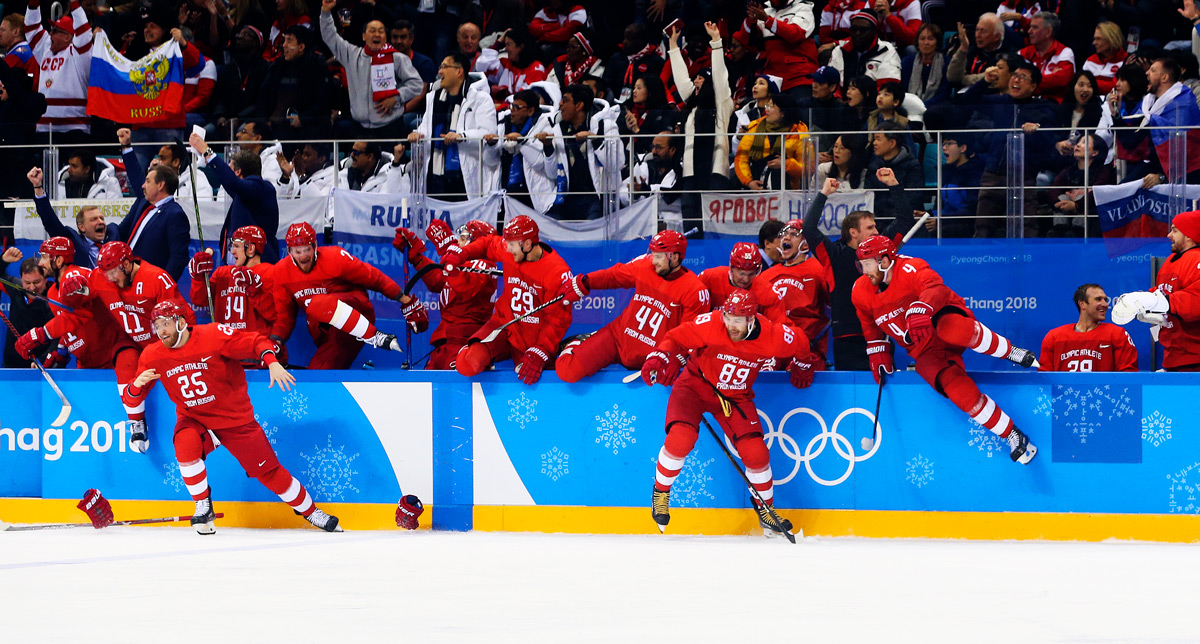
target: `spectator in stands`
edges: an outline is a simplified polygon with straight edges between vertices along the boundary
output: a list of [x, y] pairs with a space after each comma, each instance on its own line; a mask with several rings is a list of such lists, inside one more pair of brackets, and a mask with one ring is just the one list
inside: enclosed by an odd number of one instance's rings
[[[805, 171], [806, 147], [808, 143], [807, 126], [798, 119], [795, 99], [785, 94], [775, 94], [767, 104], [763, 117], [751, 123], [741, 140], [735, 154], [734, 166], [738, 181], [746, 188], [752, 190], [778, 190], [799, 188]], [[785, 173], [787, 178], [786, 183], [783, 178]]]
[[45, 112], [37, 124], [38, 139], [46, 140], [52, 131], [57, 143], [89, 143], [90, 120], [86, 113], [86, 99], [89, 83], [93, 36], [86, 14], [77, 2], [71, 2], [71, 16], [63, 16], [53, 23], [49, 34], [43, 27], [39, 0], [30, 0], [25, 17], [26, 34], [35, 59], [41, 67], [36, 90], [46, 98]]
[[904, 205], [887, 203], [893, 197], [886, 188], [889, 184], [882, 182], [878, 177], [880, 169], [889, 169], [904, 190], [904, 194], [907, 199], [907, 206], [912, 210], [923, 210], [925, 195], [923, 189], [925, 185], [922, 164], [913, 155], [905, 144], [906, 132], [899, 124], [884, 122], [871, 133], [871, 144], [874, 155], [867, 167], [866, 188], [881, 190], [875, 194], [875, 212], [891, 212], [904, 209]]
[[933, 23], [920, 26], [916, 36], [916, 53], [904, 58], [902, 62], [902, 85], [906, 91], [920, 99], [927, 107], [950, 100], [950, 85], [947, 75], [948, 58], [939, 50], [942, 40], [942, 30]]
[[1125, 62], [1129, 54], [1125, 50], [1125, 39], [1119, 26], [1112, 22], [1101, 22], [1096, 26], [1093, 41], [1095, 53], [1087, 58], [1082, 69], [1091, 72], [1098, 82], [1099, 94], [1106, 95], [1112, 90], [1116, 82], [1116, 73]]
[[874, 0], [873, 7], [883, 23], [881, 33], [901, 49], [913, 47], [917, 42], [919, 31], [922, 25], [921, 6], [920, 0]]
[[755, 75], [749, 99], [735, 113], [738, 125], [738, 133], [743, 133], [750, 123], [763, 117], [766, 107], [770, 102], [772, 95], [781, 93], [781, 77], [761, 73]]
[[745, 20], [739, 31], [750, 37], [762, 38], [762, 54], [763, 72], [781, 79], [780, 90], [799, 100], [805, 100], [812, 96], [811, 75], [817, 68], [817, 46], [814, 37], [817, 27], [813, 12], [813, 4], [807, 0], [769, 0], [765, 6], [752, 1], [747, 7]]
[[437, 77], [437, 66], [431, 58], [422, 53], [415, 50], [413, 46], [415, 40], [414, 25], [410, 21], [401, 19], [394, 22], [391, 27], [389, 35], [389, 42], [396, 51], [409, 56], [414, 67], [425, 84], [433, 83]]
[[909, 119], [898, 111], [906, 98], [903, 86], [899, 81], [890, 81], [880, 86], [876, 96], [876, 108], [870, 112], [867, 121], [867, 130], [873, 132], [879, 130], [879, 126], [884, 123], [894, 123], [899, 129], [908, 129]]
[[258, 96], [270, 65], [263, 57], [264, 42], [262, 32], [252, 25], [247, 24], [236, 30], [225, 55], [225, 63], [219, 66], [217, 72], [217, 82], [213, 98], [213, 113], [216, 117], [210, 132], [218, 135], [223, 140], [232, 135], [229, 129], [231, 121], [236, 123], [238, 119], [256, 118], [263, 115], [257, 114]]
[[[246, 151], [254, 154], [260, 158], [260, 176], [273, 186], [279, 196], [291, 196], [294, 192], [294, 185], [285, 184], [282, 180], [282, 171], [279, 165], [278, 156], [283, 149], [277, 141], [268, 142], [273, 138], [273, 132], [266, 120], [260, 119], [245, 121], [235, 134], [236, 147], [238, 151]], [[219, 194], [225, 194], [219, 190]], [[232, 159], [232, 150], [230, 154]]]
[[1136, 129], [1117, 129], [1117, 136], [1126, 150], [1137, 150], [1139, 145], [1146, 145], [1151, 152], [1147, 155], [1149, 163], [1142, 185], [1147, 189], [1167, 181], [1172, 173], [1170, 158], [1171, 145], [1170, 140], [1174, 128], [1186, 129], [1186, 158], [1184, 166], [1175, 168], [1180, 176], [1186, 175], [1187, 183], [1200, 183], [1200, 132], [1196, 129], [1200, 124], [1200, 110], [1197, 106], [1196, 97], [1189, 88], [1180, 81], [1181, 69], [1172, 58], [1158, 58], [1146, 71], [1148, 94], [1143, 98], [1141, 108], [1142, 116], [1126, 117], [1123, 123], [1114, 123], [1119, 127], [1123, 125]]
[[422, 82], [409, 57], [396, 51], [387, 42], [387, 32], [382, 22], [370, 21], [363, 32], [364, 47], [353, 45], [337, 34], [331, 11], [337, 0], [322, 0], [320, 28], [323, 39], [345, 70], [350, 99], [352, 121], [341, 121], [338, 136], [360, 136], [364, 138], [400, 138], [404, 133], [403, 113], [405, 104], [422, 92]]
[[279, 220], [279, 208], [275, 188], [262, 177], [262, 165], [258, 154], [242, 148], [231, 155], [229, 165], [208, 146], [204, 138], [193, 132], [189, 138], [190, 145], [214, 173], [217, 184], [233, 198], [220, 231], [219, 244], [222, 261], [226, 261], [229, 248], [230, 235], [244, 226], [257, 226], [263, 230], [267, 239], [265, 247], [259, 250], [263, 262], [274, 263], [280, 259], [277, 236]]
[[410, 147], [423, 140], [429, 147], [427, 153], [419, 155], [423, 166], [410, 170], [410, 175], [418, 171], [425, 176], [426, 193], [447, 200], [463, 200], [486, 194], [496, 183], [496, 167], [487, 167], [481, 163], [482, 136], [497, 130], [496, 112], [490, 96], [486, 78], [482, 74], [469, 71], [470, 60], [461, 53], [453, 53], [443, 60], [439, 69], [439, 80], [433, 84], [427, 97], [424, 116], [418, 129], [408, 136]]
[[1120, 182], [1144, 177], [1151, 171], [1151, 164], [1147, 150], [1138, 148], [1139, 140], [1131, 138], [1130, 142], [1134, 147], [1126, 148], [1122, 141], [1115, 136], [1114, 125], [1122, 126], [1128, 122], [1138, 122], [1142, 117], [1142, 101], [1149, 91], [1147, 78], [1143, 67], [1128, 63], [1117, 71], [1114, 90], [1104, 97], [1104, 104], [1097, 133], [1113, 151], [1119, 165], [1117, 174]]
[[[1059, 154], [1065, 157], [1072, 156], [1076, 144], [1083, 135], [1083, 130], [1094, 130], [1100, 122], [1103, 106], [1096, 77], [1088, 70], [1077, 73], [1071, 85], [1071, 94], [1062, 102], [1059, 118], [1060, 123], [1071, 128], [1067, 136], [1058, 141], [1055, 146]], [[1107, 143], [1105, 147], [1107, 153]]]
[[726, 46], [727, 52], [726, 64], [731, 81], [733, 97], [736, 104], [743, 104], [749, 100], [752, 86], [760, 70], [761, 62], [757, 57], [757, 50], [751, 48], [749, 34], [744, 31], [735, 31]]
[[312, 30], [312, 22], [308, 15], [308, 10], [305, 0], [275, 0], [274, 4], [277, 12], [277, 17], [271, 25], [265, 48], [262, 55], [267, 61], [274, 61], [284, 54], [284, 39], [287, 32], [292, 26]]
[[1022, 45], [1017, 39], [1007, 36], [1004, 24], [995, 13], [984, 13], [978, 19], [975, 29], [975, 42], [972, 46], [963, 23], [958, 23], [957, 44], [947, 70], [947, 78], [954, 86], [969, 87], [983, 79], [984, 72], [997, 64], [998, 56], [1003, 53], [1016, 53]]
[[[624, 136], [655, 133], [665, 130], [673, 129], [677, 121], [678, 113], [668, 102], [666, 90], [660, 77], [656, 75], [644, 74], [635, 81], [631, 98], [620, 106], [621, 113], [617, 120], [619, 131]], [[633, 139], [634, 144], [633, 149], [636, 154], [644, 154], [650, 151], [653, 136], [641, 136]]]
[[591, 89], [595, 98], [602, 100], [611, 105], [615, 100], [607, 85], [602, 78], [595, 76], [588, 75], [583, 77], [580, 81], [581, 84]]
[[835, 42], [850, 36], [851, 21], [855, 14], [864, 9], [868, 8], [869, 4], [867, 0], [827, 0], [821, 15], [819, 33], [821, 42], [826, 44], [822, 45], [822, 49], [831, 48]]
[[270, 21], [266, 15], [259, 0], [230, 0], [229, 5], [229, 10], [226, 16], [226, 23], [229, 27], [229, 34], [237, 34], [245, 25], [253, 26], [262, 33], [268, 32], [270, 25]]
[[57, 213], [51, 206], [48, 195], [44, 188], [44, 177], [42, 169], [34, 166], [26, 175], [33, 190], [35, 208], [48, 237], [61, 236], [71, 240], [75, 249], [74, 264], [89, 268], [96, 268], [99, 249], [102, 244], [119, 238], [118, 224], [106, 223], [103, 211], [97, 206], [82, 207], [76, 214], [76, 229], [70, 229], [62, 223]]
[[119, 225], [119, 240], [126, 242], [137, 257], [164, 270], [178, 283], [190, 258], [189, 249], [191, 230], [188, 217], [174, 198], [179, 182], [177, 173], [166, 164], [158, 164], [143, 175], [142, 167], [132, 149], [132, 137], [130, 129], [122, 128], [117, 131], [129, 185], [141, 187], [140, 193]]
[[[528, 32], [541, 46], [541, 57], [549, 59], [564, 53], [565, 45], [574, 36], [590, 24], [588, 14], [583, 6], [562, 0], [546, 0], [545, 5], [537, 12], [529, 23]], [[534, 58], [534, 52], [530, 51], [528, 55]]]
[[888, 81], [897, 81], [901, 80], [900, 58], [893, 43], [878, 39], [879, 19], [873, 11], [863, 10], [854, 15], [851, 20], [851, 34], [849, 39], [840, 41], [830, 56], [829, 65], [837, 70], [843, 79], [865, 75], [874, 80], [878, 87]]
[[384, 152], [378, 142], [355, 141], [342, 165], [339, 184], [351, 190], [369, 193], [384, 193], [390, 173], [393, 169], [394, 156]]
[[32, 50], [24, 35], [24, 16], [17, 13], [11, 13], [0, 19], [0, 56], [12, 69], [22, 69], [33, 80], [32, 87], [38, 87], [39, 67]]
[[190, 202], [193, 192], [192, 177], [194, 174], [196, 186], [196, 194], [199, 199], [210, 200], [215, 200], [214, 192], [205, 172], [198, 170], [194, 172], [190, 172], [191, 155], [185, 147], [179, 143], [161, 146], [155, 158], [151, 160], [150, 169], [161, 163], [167, 165], [177, 172], [179, 179], [179, 187], [175, 196], [186, 203]]
[[642, 157], [643, 161], [637, 164], [632, 173], [634, 192], [649, 192], [653, 196], [660, 198], [659, 209], [660, 217], [664, 220], [681, 221], [682, 213], [679, 188], [682, 177], [681, 154], [682, 146], [677, 135], [670, 131], [661, 131], [653, 140], [650, 154]]
[[1110, 185], [1116, 182], [1112, 167], [1105, 163], [1109, 148], [1102, 139], [1090, 133], [1081, 137], [1074, 147], [1074, 162], [1057, 174], [1048, 193], [1055, 215], [1052, 220], [1051, 229], [1046, 232], [1046, 237], [1079, 237], [1088, 236], [1094, 236], [1099, 232], [1096, 217], [1097, 212], [1092, 187], [1096, 185]]
[[1096, 0], [1102, 9], [1100, 14], [1118, 24], [1124, 33], [1128, 34], [1133, 27], [1140, 32], [1140, 45], [1163, 49], [1169, 42], [1187, 38], [1186, 34], [1190, 31], [1187, 20], [1178, 12], [1172, 10], [1180, 5], [1170, 0], [1140, 0], [1136, 2], [1121, 0]]
[[1041, 95], [1061, 103], [1070, 90], [1070, 82], [1075, 74], [1075, 53], [1056, 39], [1061, 23], [1057, 15], [1047, 11], [1042, 11], [1034, 16], [1029, 25], [1029, 46], [1020, 50], [1019, 55], [1039, 68], [1043, 78], [1040, 88]]
[[1192, 51], [1175, 50], [1164, 51], [1164, 56], [1173, 60], [1180, 68], [1180, 82], [1192, 90], [1193, 94], [1197, 96], [1198, 104], [1200, 104], [1200, 61]]
[[[6, 332], [2, 367], [29, 369], [30, 361], [22, 358], [15, 349], [16, 336], [24, 334], [32, 329], [43, 326], [52, 319], [53, 315], [48, 303], [4, 284], [4, 291], [9, 295], [10, 305], [7, 312], [8, 320], [12, 323], [17, 335]], [[24, 291], [45, 297], [49, 284], [39, 268], [36, 258], [23, 259], [23, 254], [15, 247], [6, 248], [0, 258], [0, 274], [12, 281], [7, 269], [9, 264], [19, 263], [20, 276], [19, 281]], [[49, 345], [37, 353], [33, 357], [41, 362], [53, 347]]]
[[644, 75], [661, 75], [664, 62], [657, 52], [657, 45], [651, 41], [648, 27], [642, 23], [635, 23], [625, 27], [623, 40], [616, 51], [608, 60], [603, 79], [619, 102], [625, 102], [630, 96], [636, 79]]
[[502, 37], [506, 56], [500, 58], [498, 71], [494, 79], [489, 79], [492, 83], [492, 93], [498, 103], [503, 103], [508, 96], [528, 88], [534, 83], [545, 80], [547, 76], [545, 67], [536, 57], [537, 52], [535, 43], [529, 32], [523, 28], [511, 28]]
[[619, 137], [616, 121], [618, 107], [597, 99], [589, 88], [583, 85], [572, 85], [564, 89], [558, 114], [554, 120], [557, 132], [542, 131], [534, 136], [542, 143], [545, 156], [557, 155], [566, 161], [562, 163], [565, 174], [565, 193], [562, 200], [549, 209], [548, 214], [560, 220], [574, 220], [597, 219], [605, 213], [602, 198], [612, 203], [618, 191], [620, 176], [608, 169], [622, 167], [624, 163], [624, 148]]
[[[839, 133], [861, 129], [861, 124], [847, 103], [838, 97], [837, 92], [840, 85], [840, 76], [836, 69], [823, 65], [810, 75], [813, 81], [812, 87], [813, 95], [809, 100], [801, 103], [800, 110], [802, 120], [808, 124], [811, 132], [819, 133], [814, 137], [821, 161], [830, 161], [830, 152]], [[818, 134], [822, 132], [829, 132], [834, 134]]]
[[58, 174], [59, 195], [63, 198], [116, 199], [123, 196], [113, 165], [105, 160], [97, 159], [95, 155], [80, 148], [68, 148], [66, 153], [68, 162]]
[[942, 211], [938, 213], [942, 237], [969, 238], [975, 235], [974, 220], [977, 212], [978, 192], [983, 171], [983, 162], [974, 151], [974, 136], [965, 132], [955, 132], [942, 135], [942, 151], [944, 159], [941, 177], [941, 203]]
[[[35, 130], [37, 122], [46, 110], [46, 99], [32, 86], [31, 79], [22, 68], [12, 68], [0, 58], [0, 145], [32, 145], [35, 141]], [[31, 197], [30, 187], [23, 177], [29, 167], [40, 162], [41, 152], [30, 148], [9, 149], [0, 155], [0, 197]], [[12, 221], [10, 213], [8, 221]]]
[[296, 140], [310, 138], [326, 138], [329, 134], [330, 97], [332, 93], [325, 61], [317, 54], [309, 51], [309, 38], [313, 37], [310, 29], [297, 25], [288, 28], [283, 38], [282, 55], [269, 65], [259, 93], [255, 112], [264, 117], [281, 140]]
[[494, 74], [498, 71], [499, 61], [497, 52], [490, 48], [481, 48], [480, 42], [482, 38], [482, 33], [479, 27], [471, 22], [464, 22], [458, 28], [456, 34], [459, 53], [466, 57], [471, 64], [467, 69], [468, 73], [474, 71], [485, 75]]
[[220, 55], [230, 36], [226, 22], [222, 17], [228, 13], [224, 2], [196, 0], [184, 0], [179, 5], [179, 21], [180, 27], [191, 31], [193, 43], [206, 58], [213, 59]]
[[559, 159], [557, 154], [547, 155], [542, 144], [535, 136], [541, 132], [553, 132], [553, 111], [550, 107], [542, 108], [540, 94], [527, 88], [513, 95], [510, 109], [499, 114], [497, 130], [484, 135], [484, 164], [498, 165], [500, 186], [508, 195], [543, 214], [553, 205], [557, 197], [557, 176]]
[[772, 219], [762, 223], [758, 232], [758, 248], [763, 260], [764, 270], [783, 261], [780, 249], [780, 242], [779, 235], [786, 225], [783, 221]]
[[[296, 193], [302, 197], [328, 195], [333, 186], [336, 172], [336, 168], [331, 159], [331, 152], [328, 144], [306, 143], [295, 154], [292, 163], [285, 159], [280, 161], [283, 182], [289, 183], [294, 173], [296, 178]], [[402, 151], [396, 156], [404, 156]]]
[[735, 108], [724, 65], [723, 44], [715, 23], [707, 22], [705, 28], [709, 36], [712, 50], [711, 66], [690, 77], [678, 47], [678, 31], [669, 35], [670, 45], [669, 55], [674, 82], [684, 103], [683, 133], [684, 139], [682, 188], [689, 191], [684, 193], [682, 208], [685, 215], [684, 223], [686, 227], [700, 224], [700, 190], [722, 190], [729, 182], [729, 144], [727, 128]]
[[[207, 61], [193, 44], [186, 40], [180, 28], [172, 28], [168, 34], [157, 21], [166, 21], [165, 13], [146, 13], [146, 23], [143, 30], [146, 45], [152, 50], [165, 43], [169, 36], [181, 47], [185, 79], [184, 96], [184, 114], [162, 118], [132, 126], [132, 134], [134, 143], [150, 143], [154, 145], [140, 145], [135, 149], [141, 168], [147, 167], [162, 144], [184, 138], [188, 109], [198, 109], [201, 103], [207, 104], [215, 84], [215, 78], [200, 78], [205, 69]], [[188, 84], [188, 80], [196, 81]]]
[[875, 80], [865, 75], [852, 78], [845, 89], [846, 103], [850, 111], [852, 127], [848, 128], [849, 131], [864, 130], [870, 114], [876, 107], [878, 90]]
[[836, 137], [830, 155], [830, 161], [818, 164], [817, 185], [824, 185], [826, 177], [838, 179], [839, 183], [837, 191], [842, 192], [854, 189], [864, 189], [870, 155], [868, 151], [868, 139], [866, 135], [846, 133]]
[[566, 45], [565, 54], [558, 57], [551, 70], [548, 79], [555, 82], [564, 88], [570, 85], [581, 83], [585, 76], [603, 77], [604, 71], [604, 66], [599, 58], [595, 55], [589, 40], [581, 33], [575, 33]]

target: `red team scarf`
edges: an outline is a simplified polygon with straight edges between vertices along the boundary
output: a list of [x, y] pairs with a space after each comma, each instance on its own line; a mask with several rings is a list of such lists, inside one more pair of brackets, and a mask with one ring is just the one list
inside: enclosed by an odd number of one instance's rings
[[389, 43], [384, 43], [380, 49], [374, 52], [368, 47], [364, 47], [364, 51], [367, 55], [372, 57], [371, 72], [372, 102], [378, 102], [390, 97], [399, 95], [394, 72], [394, 57], [395, 50]]
[[582, 33], [577, 33], [572, 36], [582, 47], [589, 56], [577, 67], [573, 67], [565, 55], [559, 57], [564, 63], [564, 86], [575, 84], [585, 75], [589, 72], [593, 65], [598, 61], [588, 40]]

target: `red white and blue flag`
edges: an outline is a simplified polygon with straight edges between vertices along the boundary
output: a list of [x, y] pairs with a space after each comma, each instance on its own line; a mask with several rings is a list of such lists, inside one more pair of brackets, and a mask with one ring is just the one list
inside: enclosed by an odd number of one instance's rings
[[1172, 177], [1170, 143], [1173, 133], [1185, 133], [1184, 139], [1175, 145], [1182, 145], [1186, 140], [1185, 169], [1181, 174], [1187, 174], [1200, 169], [1200, 128], [1200, 114], [1195, 95], [1186, 85], [1177, 82], [1161, 96], [1156, 97], [1152, 92], [1143, 98], [1142, 111], [1144, 115], [1142, 127], [1149, 126], [1151, 139], [1165, 174]]
[[172, 39], [137, 61], [131, 61], [120, 54], [112, 45], [102, 31], [96, 35], [92, 58], [87, 109], [87, 114], [126, 124], [138, 124], [154, 122], [183, 116], [184, 74], [184, 62], [179, 44]]

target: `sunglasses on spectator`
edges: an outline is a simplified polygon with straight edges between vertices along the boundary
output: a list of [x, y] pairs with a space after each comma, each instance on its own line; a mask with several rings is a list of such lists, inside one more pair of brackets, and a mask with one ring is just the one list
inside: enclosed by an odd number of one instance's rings
[[348, 154], [352, 157], [356, 157], [361, 154], [365, 154], [368, 152], [365, 150], [360, 150], [354, 149], [352, 148], [349, 152]]

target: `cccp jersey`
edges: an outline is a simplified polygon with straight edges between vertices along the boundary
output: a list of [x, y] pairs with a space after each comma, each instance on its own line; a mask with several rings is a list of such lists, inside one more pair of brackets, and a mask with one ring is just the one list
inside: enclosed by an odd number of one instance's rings
[[1039, 359], [1040, 371], [1099, 372], [1124, 371], [1137, 371], [1137, 351], [1132, 339], [1124, 329], [1112, 323], [1102, 322], [1096, 328], [1086, 332], [1078, 332], [1073, 323], [1052, 329], [1044, 338]]
[[123, 288], [116, 286], [111, 290], [101, 290], [101, 297], [105, 299], [112, 317], [131, 339], [142, 348], [158, 342], [158, 338], [153, 331], [150, 314], [157, 303], [164, 301], [175, 301], [185, 309], [185, 315], [189, 324], [194, 323], [194, 315], [191, 309], [180, 295], [176, 283], [165, 270], [141, 260], [134, 260], [138, 268], [132, 277], [129, 285]]
[[88, 281], [89, 293], [68, 295], [60, 291], [57, 283], [51, 285], [46, 296], [50, 299], [71, 306], [73, 313], [51, 303], [55, 317], [44, 326], [48, 334], [55, 338], [75, 356], [78, 368], [112, 368], [114, 356], [118, 349], [136, 346], [110, 315], [107, 302], [117, 298], [116, 289], [104, 276], [102, 272], [77, 266], [64, 267], [57, 282], [63, 282], [68, 276], [76, 274], [84, 276]]
[[915, 359], [928, 349], [946, 346], [935, 333], [922, 343], [914, 346], [907, 338], [907, 325], [905, 313], [913, 303], [919, 301], [930, 306], [935, 313], [946, 307], [958, 309], [973, 319], [973, 315], [961, 297], [944, 284], [940, 276], [924, 260], [898, 255], [891, 270], [891, 280], [882, 291], [870, 282], [866, 275], [860, 276], [853, 286], [852, 299], [863, 329], [865, 339], [869, 342], [883, 340], [885, 335], [891, 337]]
[[[232, 266], [221, 266], [210, 275], [209, 284], [213, 292], [214, 308], [213, 312], [216, 320], [235, 329], [267, 334], [271, 332], [275, 317], [275, 303], [273, 289], [274, 264], [260, 263], [248, 269], [256, 279], [249, 279], [239, 274], [235, 274]], [[209, 304], [204, 279], [192, 279], [190, 294], [194, 305], [204, 307]]]
[[[811, 340], [815, 340], [829, 324], [830, 320], [827, 310], [830, 299], [829, 292], [824, 280], [824, 268], [815, 258], [811, 257], [806, 260], [791, 266], [778, 264], [764, 271], [756, 280], [765, 280], [782, 303], [789, 324], [800, 330]], [[815, 349], [824, 345], [818, 342]]]
[[1200, 365], [1200, 251], [1198, 246], [1186, 251], [1173, 255], [1166, 261], [1158, 274], [1157, 283], [1169, 297], [1170, 312], [1166, 314], [1166, 321], [1160, 326], [1159, 341], [1164, 348], [1163, 369], [1193, 365]]
[[735, 401], [753, 400], [752, 386], [764, 364], [780, 356], [806, 359], [811, 355], [808, 338], [788, 325], [773, 323], [761, 314], [756, 315], [755, 328], [745, 340], [735, 342], [730, 339], [720, 312], [708, 312], [669, 331], [656, 348], [672, 356], [692, 352], [685, 370], [696, 377], [702, 376], [715, 386], [728, 398]]
[[365, 290], [377, 291], [392, 300], [401, 295], [402, 287], [376, 268], [336, 246], [317, 248], [313, 268], [308, 274], [300, 270], [290, 256], [282, 259], [276, 264], [272, 276], [274, 283], [273, 291], [276, 317], [271, 334], [287, 339], [295, 325], [298, 311], [307, 309], [308, 302], [314, 295], [329, 294], [356, 294], [361, 300], [353, 303], [372, 309]]
[[[456, 271], [448, 273], [442, 270], [432, 270], [423, 276], [422, 280], [430, 291], [439, 294], [439, 306], [441, 321], [431, 337], [431, 344], [436, 345], [447, 338], [466, 339], [475, 333], [490, 317], [494, 308], [492, 298], [496, 291], [496, 280], [494, 276]], [[484, 260], [471, 260], [462, 265], [468, 267], [493, 270], [497, 266], [492, 262]], [[415, 269], [420, 270], [434, 262], [421, 255], [415, 264]]]
[[[737, 288], [730, 281], [730, 266], [719, 266], [706, 269], [699, 274], [699, 278], [710, 293], [711, 306], [714, 310], [721, 307], [730, 294]], [[749, 289], [755, 296], [759, 304], [758, 311], [774, 321], [779, 322], [787, 322], [786, 313], [779, 298], [771, 288], [770, 284], [759, 275], [754, 278]]]

